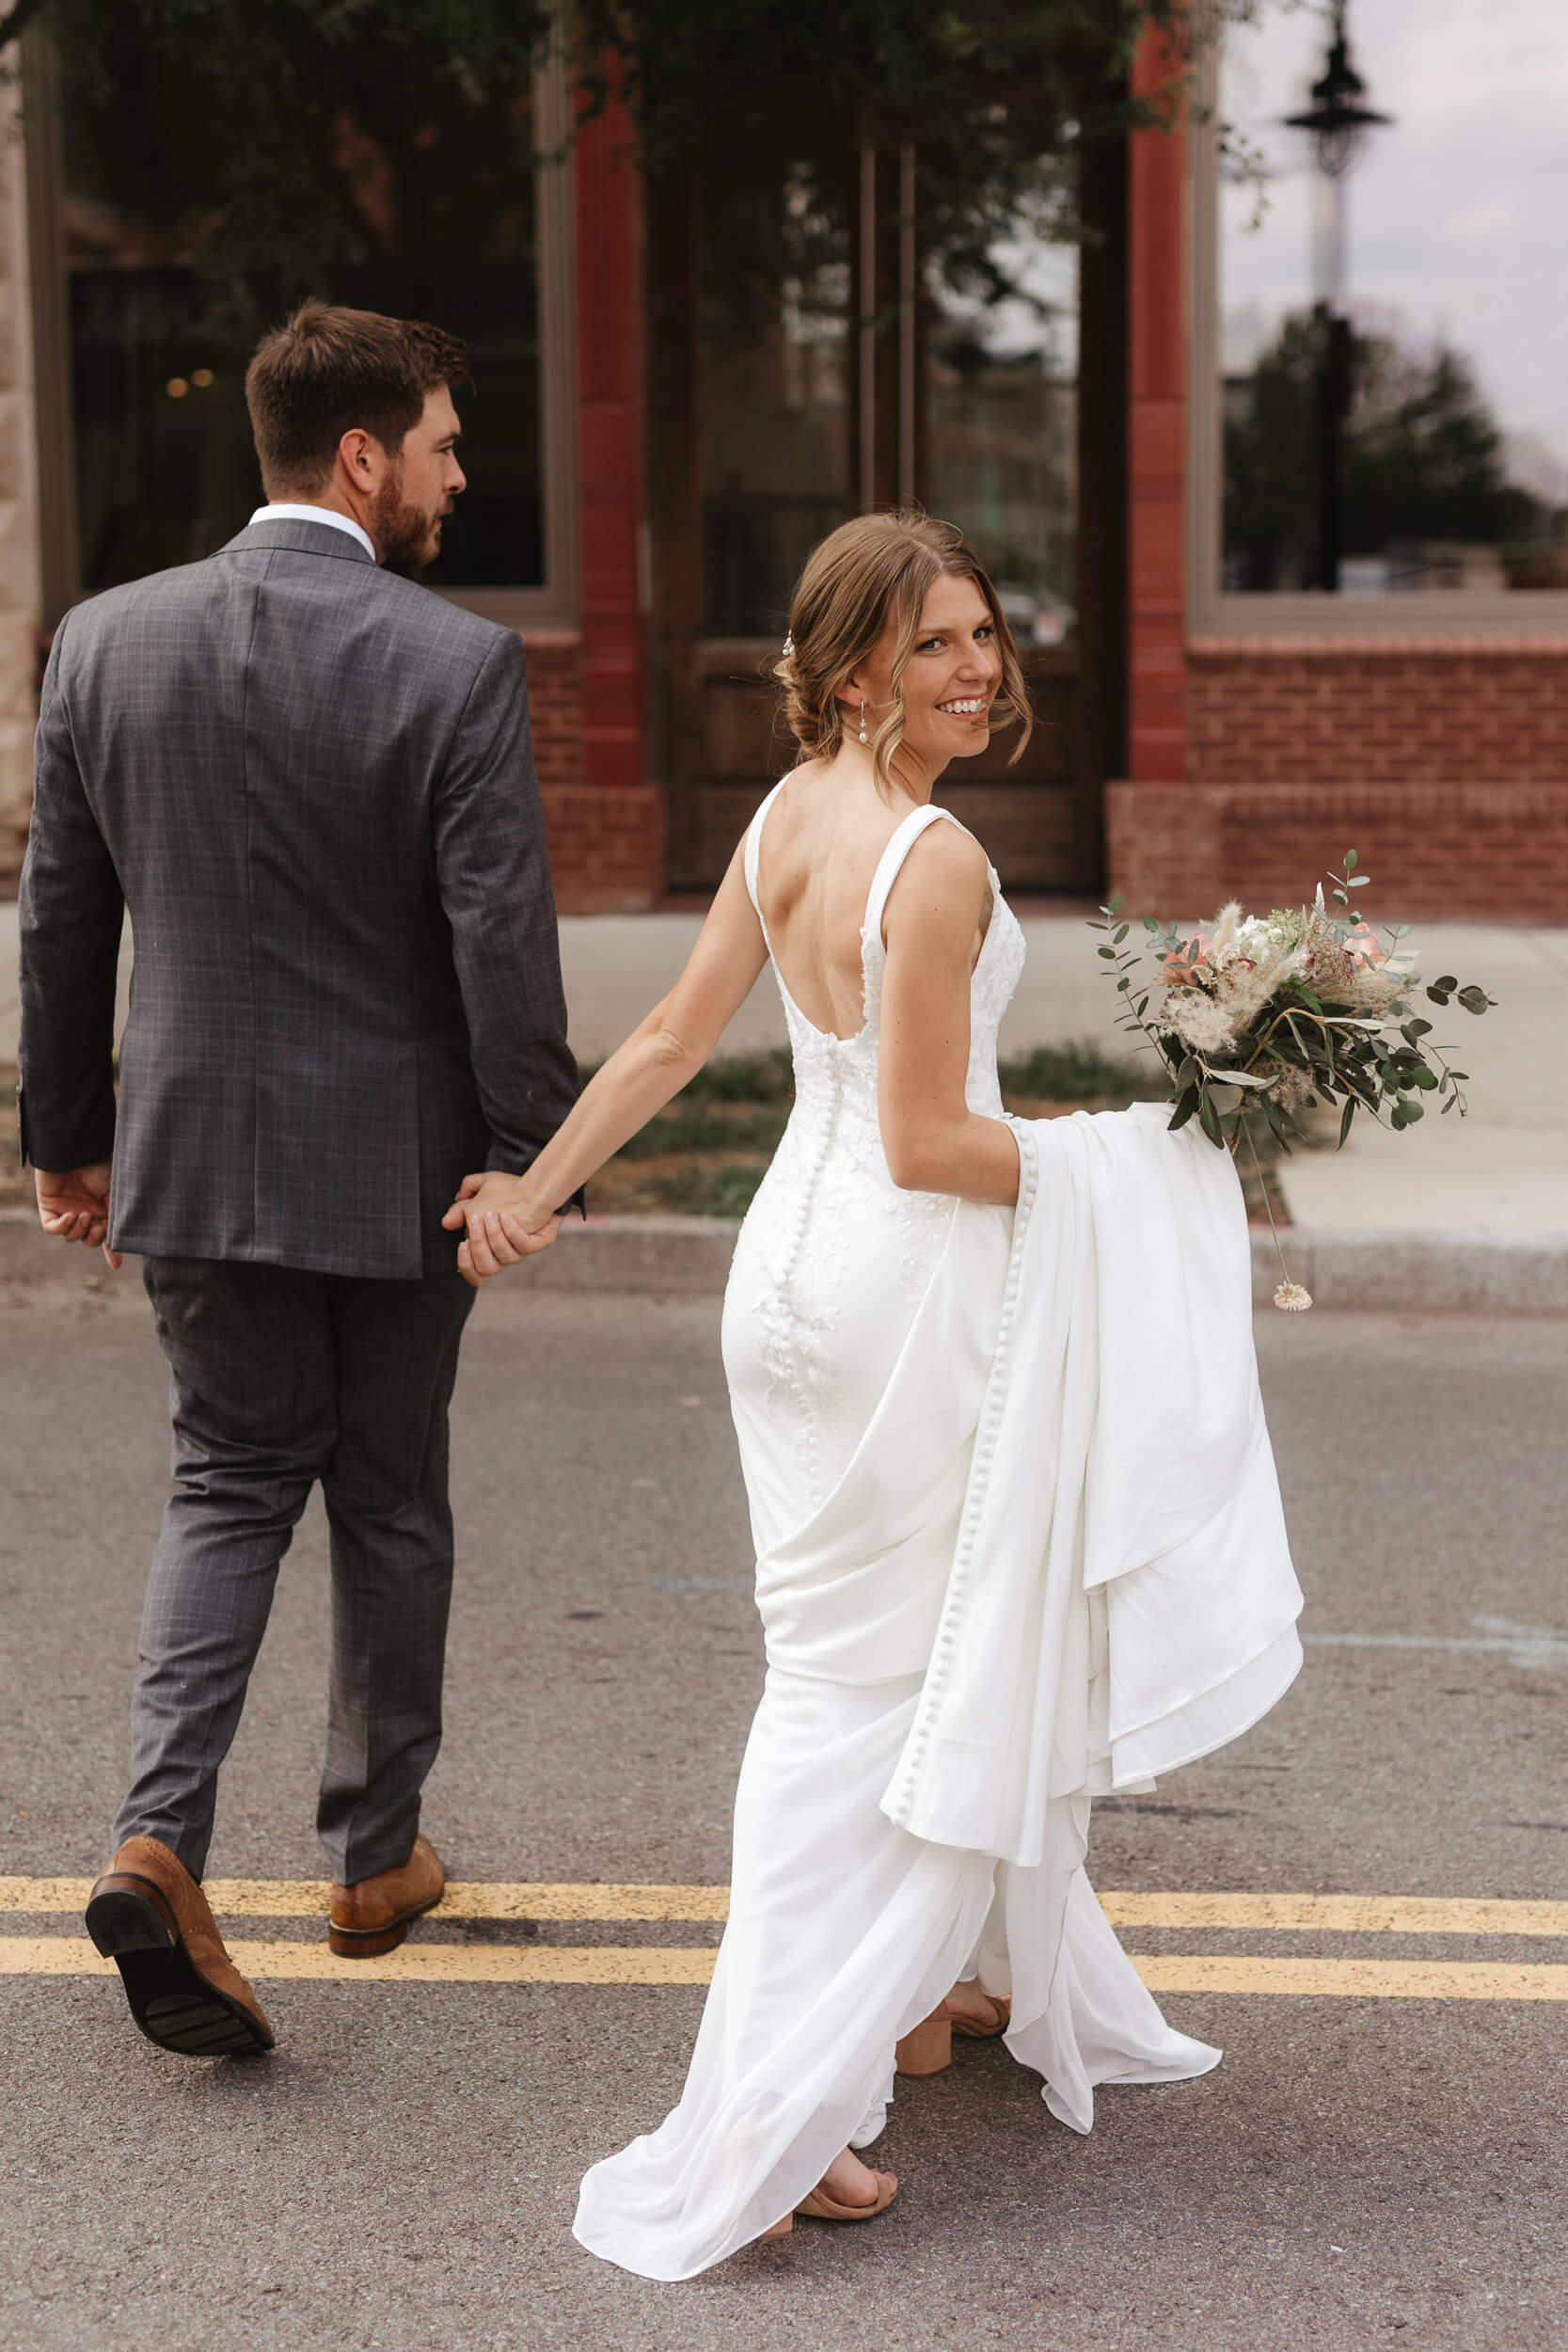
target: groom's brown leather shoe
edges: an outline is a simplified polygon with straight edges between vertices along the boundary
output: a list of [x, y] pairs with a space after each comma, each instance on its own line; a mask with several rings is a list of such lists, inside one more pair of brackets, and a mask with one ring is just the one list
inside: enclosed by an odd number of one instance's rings
[[139, 1836], [126, 1840], [91, 1890], [86, 1913], [87, 1928], [100, 1954], [116, 1960], [134, 2017], [142, 2033], [164, 2049], [190, 2056], [250, 2055], [274, 2048], [274, 2034], [250, 1987], [230, 1962], [201, 1887], [168, 1848], [153, 1837]]
[[445, 1888], [444, 1869], [429, 1840], [420, 1834], [406, 1863], [346, 1886], [333, 1881], [330, 1893], [329, 1947], [336, 1955], [353, 1958], [377, 1956], [393, 1950], [404, 1940], [411, 1921], [439, 1901]]

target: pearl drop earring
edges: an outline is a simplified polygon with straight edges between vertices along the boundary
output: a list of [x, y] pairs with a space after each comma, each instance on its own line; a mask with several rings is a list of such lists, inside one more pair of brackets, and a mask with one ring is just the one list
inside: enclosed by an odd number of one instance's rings
[[859, 740], [863, 746], [867, 741], [867, 737], [865, 722], [865, 703], [863, 695], [861, 699], [860, 707]]

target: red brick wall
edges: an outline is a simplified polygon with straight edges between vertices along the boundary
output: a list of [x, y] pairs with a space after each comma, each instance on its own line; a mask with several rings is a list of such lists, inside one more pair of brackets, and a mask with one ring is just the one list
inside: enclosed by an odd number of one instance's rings
[[1254, 911], [1307, 900], [1315, 885], [1353, 848], [1372, 883], [1359, 898], [1371, 919], [1515, 919], [1546, 924], [1568, 922], [1568, 783], [1347, 780], [1112, 785], [1107, 791], [1108, 849], [1114, 888], [1124, 893], [1129, 910], [1185, 920], [1208, 914], [1231, 897]]
[[1568, 922], [1568, 640], [1460, 638], [1345, 641], [1339, 638], [1198, 640], [1187, 647], [1187, 784], [1138, 783], [1111, 788], [1107, 811], [1110, 873], [1131, 905], [1186, 917], [1235, 895], [1250, 905], [1298, 902], [1350, 847], [1374, 879], [1365, 901], [1375, 914]]
[[1568, 783], [1568, 641], [1456, 637], [1443, 640], [1237, 639], [1199, 641], [1188, 646], [1188, 774], [1196, 782], [1418, 782], [1444, 776], [1491, 783]]
[[1188, 780], [1120, 783], [1107, 791], [1108, 863], [1114, 884], [1133, 910], [1192, 918], [1236, 896], [1251, 906], [1299, 902], [1351, 847], [1373, 880], [1364, 902], [1375, 916], [1568, 922], [1568, 640], [1459, 638], [1346, 641], [1338, 638], [1208, 639], [1187, 647]]
[[576, 631], [526, 634], [529, 660], [531, 728], [546, 818], [555, 894], [560, 912], [570, 914], [638, 912], [656, 905], [663, 892], [664, 807], [662, 788], [653, 784], [594, 785], [584, 781], [584, 704], [582, 646]]
[[582, 690], [580, 641], [576, 631], [524, 632], [528, 660], [530, 719], [534, 758], [543, 790], [580, 785], [582, 774]]

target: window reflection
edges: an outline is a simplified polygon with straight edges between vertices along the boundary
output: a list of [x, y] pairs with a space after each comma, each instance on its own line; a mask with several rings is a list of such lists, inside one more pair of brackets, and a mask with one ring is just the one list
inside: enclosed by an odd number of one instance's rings
[[705, 631], [717, 638], [782, 636], [791, 589], [811, 548], [849, 514], [847, 421], [850, 263], [847, 212], [847, 157], [752, 150], [711, 152], [705, 174], [701, 384]]
[[[1349, 0], [1345, 29], [1371, 103], [1393, 119], [1371, 132], [1345, 181], [1341, 309], [1350, 323], [1339, 453], [1342, 507], [1338, 592], [1349, 596], [1568, 587], [1568, 320], [1542, 294], [1554, 278], [1563, 188], [1560, 128], [1560, 10], [1539, 0]], [[1218, 114], [1230, 128], [1231, 161], [1221, 199], [1221, 304], [1225, 479], [1223, 586], [1234, 592], [1285, 592], [1322, 588], [1322, 419], [1330, 308], [1325, 283], [1328, 190], [1307, 135], [1286, 126], [1323, 71], [1331, 13], [1317, 8], [1275, 11], [1227, 31]], [[1260, 183], [1237, 164], [1249, 150], [1263, 167]]]
[[1075, 255], [1070, 249], [1022, 237], [994, 251], [997, 283], [1011, 289], [987, 301], [957, 293], [933, 272], [927, 284], [930, 313], [926, 340], [927, 500], [931, 511], [960, 527], [989, 570], [1015, 637], [1042, 646], [1062, 643], [1073, 628], [1074, 452], [1077, 292]]
[[[274, 290], [258, 288], [217, 245], [223, 226], [199, 205], [199, 189], [159, 186], [159, 222], [140, 215], [136, 146], [102, 137], [100, 125], [68, 102], [65, 112], [65, 214], [82, 592], [87, 593], [211, 553], [241, 528], [261, 497], [243, 397], [244, 370], [258, 336], [286, 307]], [[402, 63], [372, 81], [366, 117], [340, 107], [327, 125], [322, 246], [339, 254], [312, 273], [313, 289], [328, 300], [436, 321], [469, 342], [473, 385], [459, 395], [467, 488], [447, 528], [433, 584], [528, 587], [545, 583], [534, 189], [529, 95], [420, 85]], [[162, 177], [178, 177], [180, 151], [166, 143]]]

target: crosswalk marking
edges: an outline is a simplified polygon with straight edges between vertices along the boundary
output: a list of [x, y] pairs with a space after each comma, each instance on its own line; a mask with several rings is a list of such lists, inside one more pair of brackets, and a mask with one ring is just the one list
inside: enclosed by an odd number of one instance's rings
[[[1112, 1891], [1099, 1895], [1107, 1915], [1117, 1927], [1380, 1933], [1568, 1937], [1568, 1902], [1502, 1899], [1225, 1892]], [[718, 1884], [451, 1882], [438, 1909], [448, 1917], [508, 1920], [698, 1923], [724, 1921], [728, 1912], [728, 1888]], [[327, 1881], [237, 1880], [206, 1881], [207, 1896], [219, 1917], [322, 1917], [327, 1910]], [[91, 1887], [88, 1878], [0, 1877], [0, 1913], [81, 1914]]]
[[[601, 1986], [704, 1986], [710, 1980], [717, 1953], [712, 1947], [641, 1947], [494, 1946], [409, 1943], [389, 1954], [369, 1960], [341, 1960], [321, 1943], [235, 1940], [229, 1947], [237, 1968], [253, 1981], [307, 1980], [351, 1984], [378, 1981], [420, 1985], [494, 1983]], [[1168, 1993], [1487, 2001], [1568, 2002], [1568, 1964], [1328, 1958], [1133, 1954], [1133, 1963], [1150, 1992]], [[116, 1972], [85, 1937], [0, 1936], [0, 1976], [111, 1976]]]

